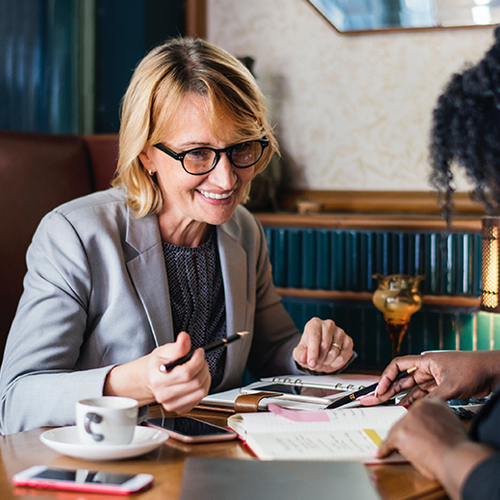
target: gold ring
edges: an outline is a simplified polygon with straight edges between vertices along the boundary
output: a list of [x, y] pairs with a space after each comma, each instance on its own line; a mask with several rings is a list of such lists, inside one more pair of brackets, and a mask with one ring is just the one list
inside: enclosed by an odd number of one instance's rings
[[332, 342], [331, 346], [336, 348], [339, 350], [339, 354], [342, 351], [342, 347], [338, 344], [334, 342]]

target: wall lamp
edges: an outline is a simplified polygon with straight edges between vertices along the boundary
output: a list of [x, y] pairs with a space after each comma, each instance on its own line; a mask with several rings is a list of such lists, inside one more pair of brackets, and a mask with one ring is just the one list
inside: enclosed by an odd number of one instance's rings
[[500, 296], [499, 283], [500, 261], [500, 216], [487, 216], [482, 218], [481, 243], [481, 297], [480, 310], [489, 312], [500, 313]]

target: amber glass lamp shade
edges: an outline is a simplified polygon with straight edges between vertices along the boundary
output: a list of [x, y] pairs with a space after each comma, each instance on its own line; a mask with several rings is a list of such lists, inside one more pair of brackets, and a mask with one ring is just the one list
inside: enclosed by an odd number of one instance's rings
[[422, 305], [422, 297], [419, 291], [419, 285], [424, 276], [420, 275], [414, 277], [400, 274], [385, 276], [376, 273], [373, 278], [378, 280], [378, 286], [373, 295], [372, 300], [376, 308], [383, 312], [387, 331], [391, 339], [392, 347], [392, 358], [399, 356], [401, 343], [409, 324], [412, 314], [419, 310]]
[[484, 311], [499, 313], [500, 311], [499, 291], [500, 251], [500, 217], [482, 217], [481, 245], [481, 298], [480, 309]]

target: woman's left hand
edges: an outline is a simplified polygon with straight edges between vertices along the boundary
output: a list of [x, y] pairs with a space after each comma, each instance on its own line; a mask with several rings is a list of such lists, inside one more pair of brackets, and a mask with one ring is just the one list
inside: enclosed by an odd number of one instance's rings
[[332, 320], [322, 320], [318, 318], [312, 318], [305, 326], [303, 334], [299, 343], [292, 353], [295, 360], [299, 365], [308, 370], [319, 372], [331, 373], [339, 369], [346, 364], [352, 355], [353, 341], [341, 328], [337, 327]]

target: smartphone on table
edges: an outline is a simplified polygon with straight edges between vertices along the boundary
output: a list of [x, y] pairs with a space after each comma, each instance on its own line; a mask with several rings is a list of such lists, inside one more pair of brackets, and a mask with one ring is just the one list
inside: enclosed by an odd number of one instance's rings
[[257, 383], [241, 389], [241, 393], [246, 394], [261, 392], [272, 392], [277, 393], [277, 397], [282, 394], [285, 399], [322, 404], [329, 404], [336, 396], [346, 392], [341, 390], [324, 387], [313, 387], [297, 385], [276, 383]]
[[219, 441], [234, 440], [237, 436], [236, 432], [193, 418], [187, 417], [165, 417], [161, 418], [154, 418], [145, 420], [145, 425], [164, 430], [173, 438], [188, 443], [195, 443]]
[[139, 491], [151, 485], [154, 479], [152, 475], [148, 474], [130, 474], [114, 473], [99, 471], [91, 471], [84, 469], [71, 470], [51, 468], [44, 466], [34, 466], [16, 474], [12, 478], [12, 482], [18, 486], [25, 486], [49, 489], [65, 490], [125, 495]]

